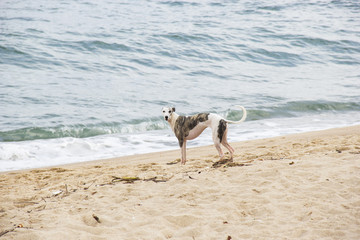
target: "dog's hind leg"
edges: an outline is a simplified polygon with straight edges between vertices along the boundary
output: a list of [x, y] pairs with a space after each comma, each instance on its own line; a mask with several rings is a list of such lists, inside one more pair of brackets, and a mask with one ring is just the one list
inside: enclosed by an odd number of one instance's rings
[[230, 160], [234, 159], [233, 158], [234, 149], [231, 147], [227, 140], [227, 128], [225, 132], [226, 133], [224, 133], [222, 141], [222, 145], [229, 150], [230, 156]]
[[220, 160], [222, 160], [224, 156], [223, 152], [221, 148], [221, 145], [220, 140], [218, 136], [216, 128], [215, 130], [213, 129], [212, 133], [213, 133], [212, 135], [214, 144], [216, 149], [217, 149], [218, 152], [220, 157]]
[[224, 157], [223, 151], [222, 151], [220, 143], [215, 143], [215, 147], [217, 150], [219, 154], [220, 158], [221, 161]]
[[225, 147], [229, 150], [230, 156], [230, 160], [233, 160], [233, 156], [234, 150], [227, 142], [223, 141], [223, 143], [222, 143], [224, 147]]

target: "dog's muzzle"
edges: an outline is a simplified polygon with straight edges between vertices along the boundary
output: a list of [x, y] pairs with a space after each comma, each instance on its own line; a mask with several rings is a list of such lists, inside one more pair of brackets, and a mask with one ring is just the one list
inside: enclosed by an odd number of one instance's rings
[[169, 117], [167, 115], [166, 117], [165, 115], [165, 119], [167, 122]]

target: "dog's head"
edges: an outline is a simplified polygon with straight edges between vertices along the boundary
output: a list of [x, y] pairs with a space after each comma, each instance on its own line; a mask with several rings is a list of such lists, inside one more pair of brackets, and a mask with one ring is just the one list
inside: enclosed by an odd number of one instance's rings
[[175, 107], [164, 107], [162, 110], [163, 115], [164, 119], [164, 120], [169, 121], [171, 120], [172, 113], [175, 112]]

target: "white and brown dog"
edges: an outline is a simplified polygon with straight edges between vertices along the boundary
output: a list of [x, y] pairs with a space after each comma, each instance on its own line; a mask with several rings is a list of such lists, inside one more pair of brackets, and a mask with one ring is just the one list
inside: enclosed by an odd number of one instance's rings
[[164, 107], [162, 110], [164, 118], [170, 125], [175, 135], [178, 139], [181, 150], [181, 163], [184, 164], [186, 163], [186, 141], [195, 139], [197, 137], [209, 126], [212, 130], [212, 136], [215, 146], [218, 151], [221, 161], [224, 157], [221, 147], [220, 143], [229, 150], [231, 159], [233, 158], [234, 149], [231, 147], [227, 141], [227, 134], [228, 128], [227, 123], [238, 124], [246, 120], [247, 113], [245, 108], [241, 106], [238, 106], [242, 109], [243, 113], [241, 120], [237, 121], [233, 121], [227, 120], [220, 116], [216, 114], [212, 113], [203, 113], [197, 114], [193, 116], [181, 116], [175, 113], [175, 107]]

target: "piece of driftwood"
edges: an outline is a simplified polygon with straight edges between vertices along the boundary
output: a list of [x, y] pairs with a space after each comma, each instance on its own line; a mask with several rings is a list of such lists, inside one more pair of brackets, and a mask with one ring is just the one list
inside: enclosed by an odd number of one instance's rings
[[171, 162], [165, 163], [168, 165], [172, 165], [177, 164], [182, 160], [179, 159], [177, 159]]
[[114, 178], [110, 181], [113, 183], [118, 182], [131, 183], [135, 183], [133, 182], [137, 181], [141, 179], [137, 177], [121, 177], [111, 176]]
[[166, 182], [169, 180], [167, 179], [159, 179], [155, 176], [156, 177], [145, 179], [142, 180], [145, 181], [152, 181], [156, 183], [161, 182]]
[[[19, 224], [10, 229], [5, 230], [1, 232], [0, 233], [0, 237], [1, 237], [6, 234], [10, 232], [14, 232], [16, 228], [24, 228], [24, 226], [22, 225], [24, 224]], [[27, 227], [25, 227], [26, 229], [30, 229]]]
[[136, 181], [152, 181], [156, 183], [162, 182], [166, 182], [169, 180], [167, 179], [160, 179], [156, 176], [151, 178], [147, 178], [141, 179], [138, 177], [121, 177], [111, 176], [114, 178], [111, 181], [112, 184], [118, 182], [122, 182], [128, 184], [134, 183]]
[[5, 230], [1, 232], [0, 233], [0, 237], [1, 237], [6, 234], [10, 232], [16, 231], [14, 230], [17, 228], [13, 228], [11, 229]]

